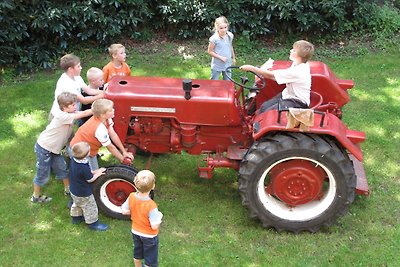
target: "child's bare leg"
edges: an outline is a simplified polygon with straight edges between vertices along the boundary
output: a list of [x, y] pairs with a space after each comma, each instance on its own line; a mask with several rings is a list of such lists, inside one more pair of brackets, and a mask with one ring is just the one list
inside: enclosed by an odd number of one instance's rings
[[70, 183], [69, 184], [69, 180], [70, 179], [66, 178], [62, 180], [64, 185], [64, 194], [66, 195], [70, 195], [69, 185]]
[[41, 194], [41, 187], [37, 185], [34, 183], [33, 186], [34, 191], [33, 194], [35, 198], [38, 198]]
[[142, 261], [134, 258], [134, 263], [135, 267], [141, 267], [142, 265]]

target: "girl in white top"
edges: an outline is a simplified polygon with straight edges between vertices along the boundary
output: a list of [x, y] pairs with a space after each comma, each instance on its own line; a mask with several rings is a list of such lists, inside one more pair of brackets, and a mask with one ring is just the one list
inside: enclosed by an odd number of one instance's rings
[[228, 80], [228, 76], [230, 76], [230, 72], [225, 70], [236, 63], [235, 55], [232, 43], [234, 36], [228, 29], [229, 24], [227, 20], [223, 15], [215, 20], [214, 27], [215, 32], [209, 39], [208, 54], [212, 57], [211, 66], [211, 80], [218, 80], [221, 72], [224, 80]]

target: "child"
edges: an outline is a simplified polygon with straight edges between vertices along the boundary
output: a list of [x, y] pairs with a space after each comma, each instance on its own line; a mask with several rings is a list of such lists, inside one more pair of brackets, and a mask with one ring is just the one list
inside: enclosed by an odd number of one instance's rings
[[[52, 106], [49, 118], [50, 120], [54, 116], [59, 112], [59, 108], [56, 100], [58, 96], [63, 92], [69, 92], [75, 94], [77, 97], [77, 99], [80, 103], [85, 104], [91, 103], [97, 99], [103, 98], [104, 96], [102, 91], [91, 89], [86, 85], [80, 75], [82, 67], [81, 66], [79, 57], [72, 54], [67, 54], [60, 58], [60, 67], [65, 71], [58, 80], [55, 91], [55, 99]], [[83, 97], [81, 93], [82, 88], [84, 92], [92, 96]], [[79, 106], [77, 106], [77, 110], [79, 110]]]
[[95, 170], [99, 168], [97, 158], [97, 154], [100, 148], [104, 146], [119, 160], [122, 162], [127, 157], [133, 160], [133, 156], [131, 152], [127, 152], [117, 134], [113, 128], [113, 120], [114, 114], [113, 101], [106, 99], [100, 99], [95, 101], [92, 105], [93, 116], [84, 124], [80, 127], [78, 129], [70, 143], [71, 146], [79, 142], [85, 141], [90, 144], [89, 164], [92, 170]]
[[314, 52], [314, 46], [309, 42], [303, 40], [299, 40], [293, 44], [293, 49], [290, 50], [290, 60], [294, 62], [292, 64], [288, 69], [272, 70], [273, 71], [267, 69], [255, 67], [251, 65], [244, 65], [239, 68], [245, 71], [252, 71], [269, 79], [275, 80], [279, 84], [286, 84], [286, 88], [282, 92], [271, 99], [263, 103], [260, 108], [260, 113], [273, 109], [277, 109], [279, 103], [282, 108], [308, 108], [310, 103], [311, 79], [310, 67], [308, 61], [312, 56]]
[[157, 204], [150, 198], [149, 194], [155, 187], [155, 177], [154, 173], [148, 170], [143, 170], [138, 172], [134, 179], [134, 181], [137, 192], [131, 193], [121, 207], [123, 214], [130, 214], [132, 222], [131, 230], [134, 244], [134, 265], [138, 267], [142, 266], [142, 259], [144, 259], [145, 266], [158, 266], [158, 239], [159, 227], [162, 221], [163, 214], [158, 211]]
[[231, 74], [230, 71], [226, 71], [226, 68], [236, 63], [235, 55], [232, 43], [234, 36], [228, 29], [229, 24], [227, 20], [224, 16], [216, 18], [214, 25], [214, 29], [215, 33], [209, 38], [208, 54], [212, 57], [211, 66], [211, 80], [218, 80], [221, 72], [224, 80], [228, 80], [228, 76], [230, 77]]
[[104, 83], [108, 83], [112, 77], [117, 76], [130, 76], [131, 72], [130, 68], [126, 63], [126, 56], [125, 47], [121, 44], [112, 44], [108, 49], [109, 53], [111, 57], [111, 61], [106, 65], [103, 68], [103, 73], [104, 71], [103, 77]]
[[90, 147], [88, 143], [84, 142], [77, 142], [72, 148], [73, 157], [70, 163], [70, 172], [71, 182], [70, 186], [71, 196], [73, 200], [73, 203], [70, 209], [70, 213], [73, 224], [77, 224], [83, 221], [85, 221], [89, 228], [96, 231], [104, 231], [108, 229], [108, 225], [99, 222], [98, 217], [98, 208], [92, 192], [92, 188], [91, 183], [93, 182], [107, 170], [103, 167], [92, 172], [90, 169], [87, 158], [90, 151]]
[[[102, 90], [103, 90], [104, 81], [103, 80], [103, 71], [100, 69], [95, 67], [91, 67], [87, 72], [87, 78], [89, 85], [87, 86], [91, 89], [95, 90], [96, 92]], [[91, 103], [87, 104], [82, 104], [81, 108], [82, 112], [84, 110], [90, 109], [92, 105]], [[90, 117], [85, 117], [80, 120], [80, 125], [81, 125], [86, 122], [89, 118]], [[86, 92], [82, 92], [83, 97], [84, 96], [90, 96]]]
[[69, 184], [67, 167], [64, 158], [61, 154], [61, 151], [64, 147], [69, 139], [72, 132], [73, 125], [73, 121], [91, 115], [93, 111], [89, 110], [81, 112], [76, 112], [76, 105], [77, 99], [76, 95], [68, 92], [63, 92], [57, 98], [60, 112], [57, 112], [55, 116], [47, 127], [40, 135], [35, 145], [35, 152], [37, 156], [36, 167], [37, 168], [36, 175], [33, 180], [33, 187], [34, 191], [31, 200], [34, 203], [42, 203], [51, 201], [52, 198], [41, 194], [41, 187], [48, 182], [51, 170], [55, 172], [57, 179], [61, 179], [64, 184], [64, 192], [67, 196], [69, 193]]

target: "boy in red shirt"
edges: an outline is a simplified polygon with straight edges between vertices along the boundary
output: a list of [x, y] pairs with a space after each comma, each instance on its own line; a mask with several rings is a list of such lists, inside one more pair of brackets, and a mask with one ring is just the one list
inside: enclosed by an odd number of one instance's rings
[[134, 263], [135, 267], [142, 267], [142, 260], [144, 259], [145, 266], [149, 266], [153, 267], [158, 266], [158, 239], [159, 227], [162, 221], [163, 214], [158, 210], [157, 205], [149, 196], [150, 191], [155, 188], [155, 177], [154, 173], [148, 170], [142, 170], [135, 176], [134, 181], [137, 192], [131, 193], [121, 207], [123, 214], [130, 214], [132, 222], [132, 226], [131, 230], [134, 244]]

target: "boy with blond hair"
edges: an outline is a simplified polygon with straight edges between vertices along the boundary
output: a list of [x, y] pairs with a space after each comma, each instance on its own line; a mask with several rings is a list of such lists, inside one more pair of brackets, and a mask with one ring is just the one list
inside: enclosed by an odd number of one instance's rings
[[[81, 66], [79, 57], [72, 54], [67, 54], [60, 58], [60, 66], [64, 73], [60, 77], [57, 82], [55, 92], [55, 99], [52, 106], [50, 113], [49, 119], [56, 115], [56, 113], [60, 111], [59, 107], [57, 103], [57, 97], [63, 92], [69, 92], [76, 95], [78, 100], [77, 106], [77, 110], [81, 109], [78, 104], [78, 103], [85, 104], [91, 103], [97, 99], [105, 97], [101, 91], [91, 90], [85, 83], [80, 75], [82, 67]], [[82, 90], [92, 96], [84, 97], [81, 92]]]
[[245, 71], [252, 71], [257, 74], [261, 75], [266, 78], [274, 80], [279, 84], [286, 84], [286, 88], [282, 92], [271, 99], [263, 103], [260, 108], [260, 113], [273, 109], [277, 109], [279, 103], [281, 107], [285, 109], [292, 108], [308, 108], [310, 103], [311, 77], [310, 66], [308, 62], [314, 54], [314, 47], [310, 42], [303, 40], [299, 40], [294, 43], [290, 53], [289, 58], [292, 62], [291, 66], [286, 69], [271, 70], [250, 65], [244, 65], [239, 68]]
[[104, 231], [108, 229], [108, 225], [99, 222], [98, 217], [98, 208], [92, 192], [92, 187], [91, 185], [99, 176], [103, 175], [106, 170], [105, 168], [98, 169], [92, 172], [88, 163], [88, 158], [90, 147], [88, 143], [84, 142], [79, 142], [72, 146], [72, 151], [73, 157], [70, 163], [70, 190], [73, 203], [70, 209], [70, 213], [73, 225], [84, 221], [90, 229], [97, 231]]
[[92, 105], [93, 116], [84, 124], [80, 127], [78, 129], [70, 143], [71, 146], [82, 141], [86, 142], [90, 145], [89, 164], [92, 170], [95, 170], [99, 168], [97, 158], [98, 151], [103, 146], [107, 148], [113, 156], [115, 156], [121, 163], [126, 158], [133, 160], [133, 154], [127, 151], [123, 145], [119, 137], [113, 128], [114, 104], [111, 100], [105, 99], [100, 99], [95, 101]]
[[149, 170], [143, 170], [138, 172], [134, 179], [134, 182], [137, 192], [131, 193], [121, 207], [122, 213], [130, 216], [132, 221], [131, 228], [132, 236], [134, 245], [133, 258], [135, 267], [142, 267], [142, 260], [144, 260], [144, 266], [158, 266], [158, 251], [159, 241], [158, 237], [159, 231], [159, 227], [162, 221], [163, 214], [159, 211], [156, 203], [149, 196], [151, 190], [155, 188], [155, 174]]
[[[102, 70], [96, 67], [91, 67], [87, 72], [86, 76], [88, 81], [88, 86], [90, 89], [100, 93], [104, 88], [103, 74]], [[82, 103], [81, 110], [86, 110], [91, 108], [92, 104], [93, 103], [89, 103], [87, 104], [83, 104]], [[90, 117], [86, 117], [80, 120], [80, 125], [81, 125], [86, 122], [89, 118]], [[90, 95], [85, 92], [81, 92], [84, 97], [85, 97]]]
[[126, 54], [125, 47], [121, 44], [112, 44], [108, 49], [109, 54], [111, 58], [111, 60], [108, 64], [103, 67], [103, 73], [104, 71], [103, 77], [104, 83], [108, 83], [111, 79], [112, 77], [117, 76], [129, 76], [131, 75], [131, 71], [129, 66], [127, 65], [126, 60]]
[[51, 170], [55, 171], [56, 178], [62, 180], [64, 184], [64, 192], [67, 196], [69, 193], [69, 183], [67, 166], [63, 156], [61, 155], [61, 151], [67, 143], [71, 135], [73, 127], [73, 122], [78, 119], [91, 115], [93, 111], [89, 110], [80, 112], [76, 112], [77, 95], [67, 92], [62, 92], [57, 98], [60, 111], [54, 117], [46, 128], [39, 136], [35, 145], [35, 152], [37, 156], [36, 167], [37, 169], [36, 174], [33, 180], [33, 188], [34, 192], [30, 200], [34, 203], [43, 203], [51, 201], [52, 198], [41, 194], [41, 187], [48, 182]]

